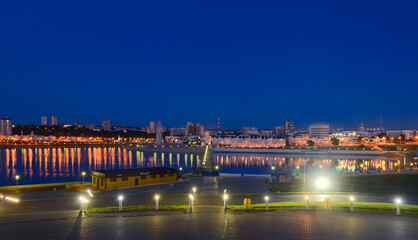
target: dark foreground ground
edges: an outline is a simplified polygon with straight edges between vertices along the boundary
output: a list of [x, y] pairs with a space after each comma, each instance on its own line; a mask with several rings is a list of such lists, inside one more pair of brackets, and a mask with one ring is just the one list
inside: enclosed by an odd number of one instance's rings
[[193, 213], [178, 211], [149, 211], [105, 213], [92, 213], [87, 217], [81, 218], [76, 211], [40, 214], [10, 215], [0, 217], [0, 236], [5, 239], [142, 239], [294, 239], [417, 239], [418, 233], [418, 218], [412, 217], [383, 214], [313, 211], [290, 211], [250, 213], [244, 212], [224, 212], [222, 207], [209, 206], [196, 208]]

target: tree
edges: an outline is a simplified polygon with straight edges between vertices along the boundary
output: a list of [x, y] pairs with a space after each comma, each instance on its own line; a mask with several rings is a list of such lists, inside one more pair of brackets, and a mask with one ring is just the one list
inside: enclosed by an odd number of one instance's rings
[[308, 140], [307, 143], [308, 146], [314, 146], [315, 144], [315, 142], [311, 140]]
[[339, 145], [340, 140], [339, 139], [334, 137], [335, 138], [331, 138], [331, 141], [332, 145]]

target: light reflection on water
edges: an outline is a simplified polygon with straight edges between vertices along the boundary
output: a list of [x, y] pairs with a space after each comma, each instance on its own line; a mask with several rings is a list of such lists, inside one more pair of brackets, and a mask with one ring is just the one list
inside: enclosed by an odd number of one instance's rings
[[[89, 172], [93, 170], [134, 168], [163, 166], [177, 168], [182, 167], [184, 172], [190, 172], [192, 168], [200, 166], [200, 162], [201, 156], [190, 154], [150, 153], [130, 151], [121, 148], [109, 147], [84, 147], [60, 148], [56, 147], [50, 148], [31, 148], [6, 149], [0, 149], [0, 186], [16, 185], [15, 176], [20, 175], [19, 184], [30, 184], [56, 182], [81, 181], [83, 171]], [[86, 176], [85, 181], [91, 181], [90, 177]]]
[[[203, 157], [195, 154], [157, 153], [130, 151], [116, 147], [107, 147], [35, 148], [4, 149], [0, 149], [0, 185], [16, 185], [15, 176], [20, 175], [19, 184], [30, 184], [56, 182], [81, 181], [83, 171], [89, 172], [93, 170], [133, 168], [144, 167], [156, 167], [161, 166], [177, 168], [182, 167], [184, 172], [192, 172], [192, 168], [201, 167]], [[303, 172], [305, 163], [308, 169], [328, 168], [338, 171], [354, 171], [380, 168], [384, 170], [388, 170], [409, 167], [411, 162], [415, 162], [417, 158], [402, 158], [394, 159], [360, 156], [351, 156], [335, 158], [325, 157], [310, 157], [294, 155], [246, 154], [213, 154], [214, 163], [219, 166], [221, 172], [228, 173], [267, 174], [272, 172], [272, 165], [279, 172]], [[90, 177], [86, 176], [85, 181], [91, 181]]]

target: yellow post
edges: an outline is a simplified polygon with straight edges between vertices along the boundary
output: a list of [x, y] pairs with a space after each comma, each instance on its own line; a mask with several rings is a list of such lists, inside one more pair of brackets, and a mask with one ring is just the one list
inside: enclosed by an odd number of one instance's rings
[[330, 203], [331, 205], [331, 203], [329, 198], [325, 198], [324, 201], [324, 209], [330, 209], [331, 207]]
[[251, 199], [247, 198], [246, 198], [244, 200], [243, 206], [244, 204], [244, 210], [249, 210], [247, 211], [251, 210]]

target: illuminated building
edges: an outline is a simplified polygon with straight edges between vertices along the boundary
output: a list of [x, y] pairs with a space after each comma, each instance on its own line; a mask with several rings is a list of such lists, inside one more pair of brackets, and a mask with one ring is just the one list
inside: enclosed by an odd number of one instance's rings
[[288, 134], [292, 133], [294, 130], [294, 123], [290, 121], [285, 121], [284, 119], [283, 124], [283, 133], [287, 135]]
[[314, 124], [309, 126], [309, 137], [312, 138], [328, 138], [329, 136], [329, 125], [327, 124]]
[[186, 130], [187, 135], [192, 136], [200, 136], [204, 135], [205, 131], [205, 128], [199, 123], [194, 123], [188, 122], [185, 128]]
[[48, 126], [48, 120], [47, 116], [42, 116], [41, 119], [41, 125], [44, 126]]
[[367, 129], [365, 125], [364, 126], [363, 121], [357, 128], [358, 131], [367, 131]]
[[56, 116], [52, 116], [51, 119], [51, 126], [57, 126], [58, 124], [58, 118]]
[[11, 136], [12, 134], [12, 119], [8, 118], [0, 118], [0, 135], [5, 136]]
[[232, 147], [236, 147], [257, 148], [261, 148], [280, 147], [285, 146], [285, 139], [273, 136], [274, 137], [267, 137], [256, 135], [246, 135], [234, 136], [220, 135], [212, 139], [212, 145], [216, 145]]
[[102, 122], [102, 130], [105, 131], [111, 131], [112, 125], [112, 124], [110, 120], [106, 118], [106, 120], [105, 118]]
[[177, 181], [178, 173], [177, 169], [161, 167], [156, 167], [154, 168], [143, 168], [131, 169], [109, 170], [92, 171], [92, 185], [94, 188], [102, 190], [119, 188], [124, 187], [131, 187], [135, 186], [160, 183]]
[[186, 132], [186, 128], [171, 128], [169, 129], [170, 135], [171, 136], [183, 136], [187, 135]]
[[154, 121], [150, 121], [149, 124], [148, 133], [156, 133], [156, 122]]

